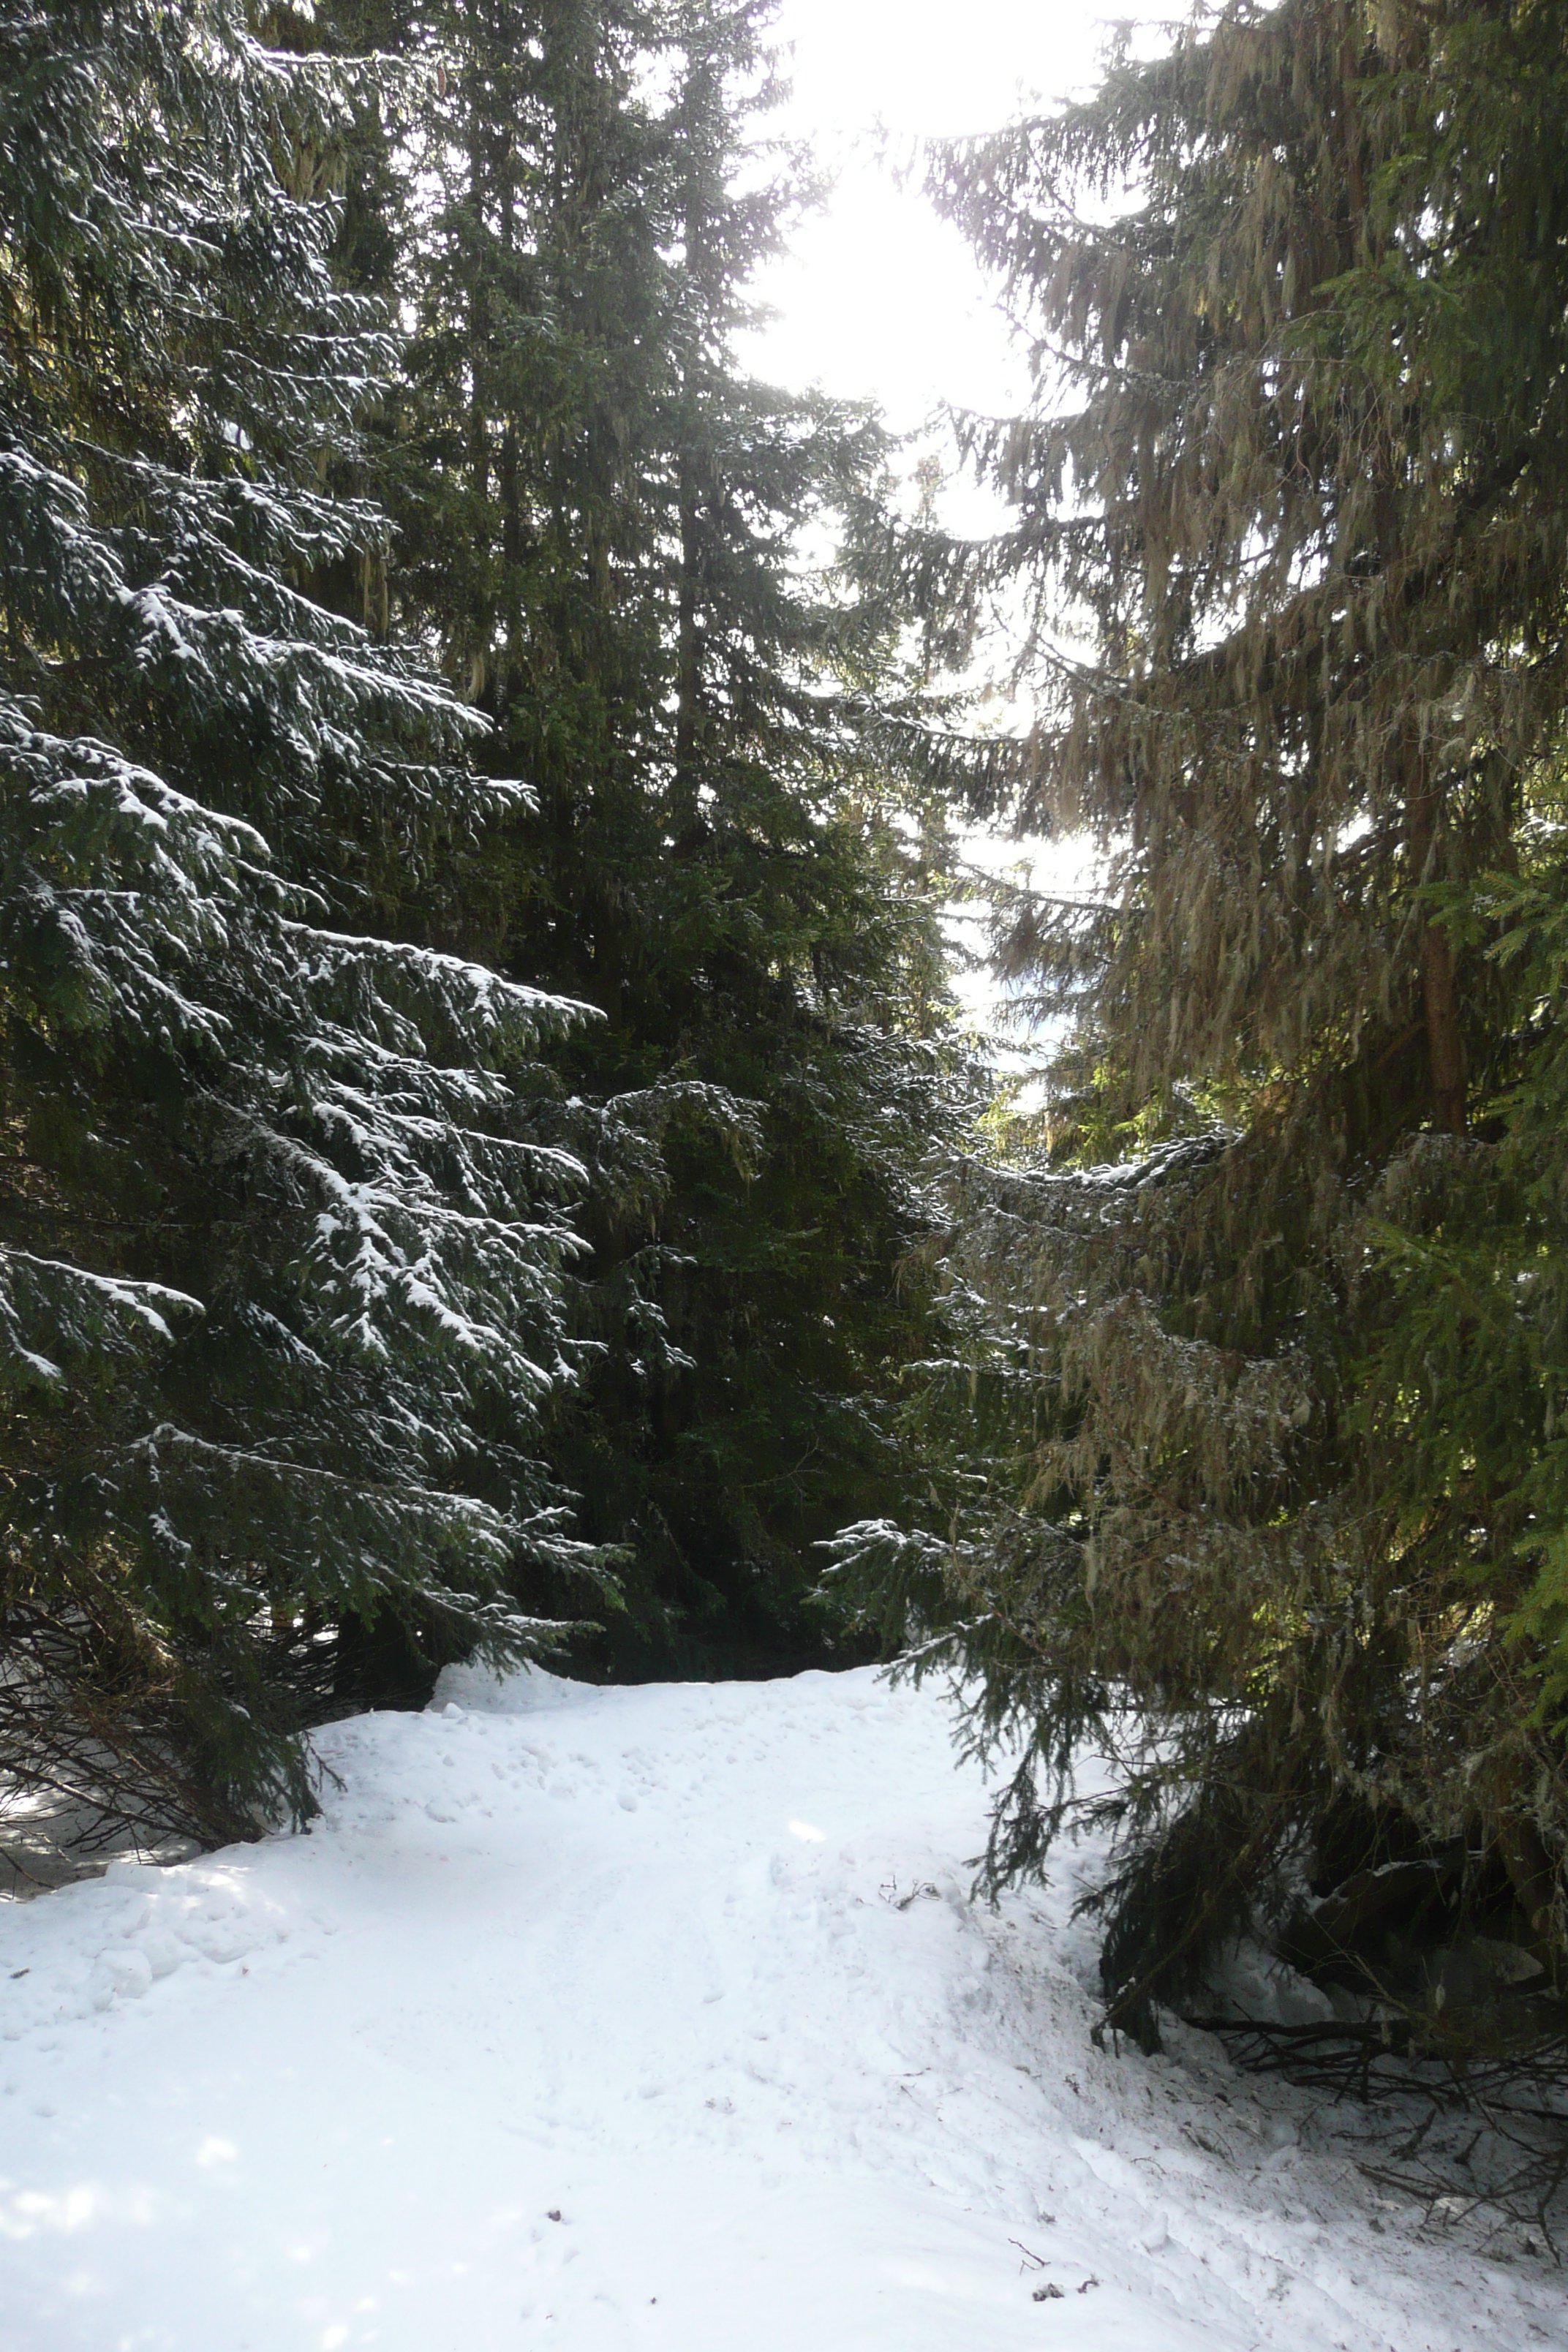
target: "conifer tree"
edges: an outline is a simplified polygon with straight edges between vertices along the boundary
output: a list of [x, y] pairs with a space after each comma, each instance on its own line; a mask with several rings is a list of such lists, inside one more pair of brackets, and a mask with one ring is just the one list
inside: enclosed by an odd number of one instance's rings
[[[1021, 1729], [1026, 1752], [995, 1822], [994, 1874], [1036, 1869], [1067, 1814], [1074, 1743], [1091, 1735], [1123, 1751], [1121, 1869], [1101, 1895], [1111, 2018], [1145, 2033], [1235, 1928], [1260, 1919], [1324, 1959], [1291, 1909], [1384, 1860], [1425, 1855], [1427, 1936], [1480, 1924], [1559, 1967], [1568, 1941], [1556, 1410], [1563, 1356], [1556, 1118], [1561, 863], [1537, 829], [1558, 803], [1568, 602], [1563, 13], [1557, 6], [1291, 0], [1216, 11], [1153, 60], [1119, 50], [1092, 100], [940, 156], [931, 181], [1038, 339], [1038, 401], [1025, 418], [968, 428], [974, 458], [1014, 502], [1010, 532], [979, 551], [928, 542], [920, 584], [951, 617], [1001, 586], [1027, 602], [1037, 730], [992, 770], [1021, 828], [1087, 828], [1113, 861], [1104, 900], [1071, 909], [1026, 903], [1005, 940], [1004, 966], [1076, 1022], [1024, 1165], [966, 1173], [955, 1257], [997, 1419], [987, 1502], [958, 1476], [947, 1528], [861, 1531], [846, 1550], [890, 1606], [914, 1602], [942, 1656], [982, 1669], [975, 1738]], [[1350, 1975], [1384, 1960], [1341, 1905]]]
[[799, 161], [755, 148], [775, 92], [758, 6], [637, 7], [579, 0], [539, 12], [433, 11], [412, 39], [443, 48], [444, 84], [414, 130], [426, 161], [400, 224], [402, 289], [418, 319], [387, 463], [401, 539], [392, 594], [410, 625], [438, 638], [448, 677], [496, 720], [493, 754], [534, 787], [538, 809], [494, 835], [489, 869], [503, 965], [591, 1000], [605, 1018], [563, 1048], [561, 1137], [595, 1172], [577, 1327], [595, 1350], [584, 1389], [553, 1420], [553, 1461], [584, 1499], [584, 1532], [623, 1550], [627, 1600], [609, 1657], [623, 1668], [782, 1664], [821, 1646], [799, 1612], [817, 1537], [899, 1491], [904, 1474], [885, 1410], [898, 1367], [921, 1347], [921, 1307], [895, 1271], [927, 1219], [922, 1156], [959, 1098], [932, 911], [942, 856], [940, 813], [920, 803], [906, 753], [919, 688], [900, 671], [897, 608], [805, 568], [802, 532], [862, 530], [881, 511], [889, 449], [874, 419], [851, 406], [748, 383], [733, 357], [751, 278], [802, 193]]
[[312, 1808], [302, 1722], [354, 1696], [348, 1635], [393, 1622], [432, 1660], [461, 1648], [516, 1657], [550, 1633], [518, 1603], [528, 1580], [592, 1569], [536, 1456], [539, 1411], [568, 1370], [561, 1272], [578, 1167], [527, 1124], [526, 1073], [574, 1008], [431, 944], [454, 854], [519, 788], [478, 783], [468, 765], [479, 722], [416, 659], [319, 602], [313, 584], [380, 560], [383, 518], [329, 487], [394, 356], [380, 307], [333, 284], [336, 159], [377, 75], [265, 47], [229, 0], [14, 9], [0, 30], [6, 131], [0, 147], [0, 694], [5, 1136], [0, 1324], [6, 1433], [0, 1763], [16, 1786], [63, 1794], [106, 1820], [218, 1838]]

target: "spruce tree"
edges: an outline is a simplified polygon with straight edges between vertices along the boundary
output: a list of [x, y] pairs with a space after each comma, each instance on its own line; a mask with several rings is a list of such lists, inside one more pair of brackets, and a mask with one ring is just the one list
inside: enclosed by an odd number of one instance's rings
[[536, 1456], [540, 1411], [569, 1370], [561, 1272], [580, 1168], [528, 1125], [527, 1073], [574, 1008], [433, 944], [455, 858], [520, 788], [478, 782], [468, 759], [480, 725], [414, 656], [321, 602], [318, 583], [374, 568], [386, 545], [381, 514], [330, 486], [395, 355], [381, 307], [333, 282], [339, 158], [384, 73], [266, 47], [229, 0], [84, 4], [12, 13], [0, 31], [7, 130], [0, 149], [0, 536], [5, 1155], [0, 1302], [6, 1424], [0, 1761], [15, 1787], [68, 1796], [103, 1822], [218, 1838], [312, 1808], [302, 1723], [355, 1697], [353, 1647], [390, 1623], [431, 1662], [461, 1648], [515, 1658], [549, 1635], [517, 1596], [593, 1568]]
[[960, 1097], [933, 915], [942, 857], [940, 811], [921, 800], [908, 755], [921, 692], [901, 667], [897, 604], [807, 568], [802, 533], [868, 533], [883, 513], [890, 452], [876, 420], [859, 409], [747, 382], [733, 356], [752, 276], [805, 190], [799, 159], [765, 150], [773, 85], [759, 7], [633, 8], [577, 0], [537, 14], [433, 11], [410, 40], [443, 48], [444, 83], [413, 130], [425, 163], [397, 227], [402, 289], [418, 321], [385, 461], [401, 535], [391, 593], [410, 625], [437, 637], [449, 678], [496, 720], [492, 756], [529, 779], [538, 808], [494, 835], [489, 861], [502, 963], [595, 1003], [605, 1018], [560, 1051], [560, 1137], [595, 1173], [575, 1326], [593, 1349], [584, 1389], [552, 1418], [552, 1459], [584, 1500], [584, 1531], [622, 1552], [627, 1604], [599, 1659], [626, 1671], [775, 1665], [819, 1654], [823, 1636], [801, 1614], [816, 1539], [858, 1511], [889, 1505], [907, 1477], [887, 1410], [900, 1368], [922, 1348], [921, 1305], [897, 1269], [929, 1219], [922, 1160]]
[[1015, 1167], [966, 1171], [953, 1264], [968, 1287], [974, 1358], [1000, 1404], [985, 1501], [957, 1472], [947, 1528], [862, 1531], [847, 1555], [982, 1678], [975, 1738], [1021, 1731], [1026, 1752], [994, 1826], [993, 1874], [1037, 1869], [1068, 1811], [1075, 1743], [1092, 1736], [1122, 1754], [1121, 1868], [1100, 1895], [1111, 2019], [1146, 2034], [1233, 1930], [1267, 1921], [1297, 1954], [1413, 1990], [1342, 1902], [1327, 1954], [1300, 1914], [1304, 1879], [1321, 1895], [1383, 1861], [1426, 1856], [1427, 1938], [1480, 1925], [1557, 1967], [1568, 1944], [1557, 1415], [1563, 1356], [1556, 1128], [1562, 867], [1553, 843], [1565, 679], [1564, 63], [1559, 7], [1289, 1], [1216, 11], [1152, 60], [1121, 49], [1092, 100], [939, 156], [933, 192], [1007, 284], [1037, 341], [1038, 400], [1023, 419], [967, 428], [975, 460], [1014, 503], [1011, 530], [983, 550], [927, 543], [922, 591], [951, 616], [1000, 588], [1026, 601], [1037, 729], [992, 769], [1021, 828], [1087, 828], [1112, 861], [1104, 898], [1071, 909], [1026, 903], [1004, 941], [1004, 966], [1074, 1022], [1047, 1109]]

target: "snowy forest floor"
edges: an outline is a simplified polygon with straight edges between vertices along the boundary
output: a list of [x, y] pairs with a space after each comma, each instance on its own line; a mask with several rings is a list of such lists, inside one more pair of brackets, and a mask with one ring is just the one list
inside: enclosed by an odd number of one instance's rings
[[1443, 2226], [1365, 2179], [1365, 2116], [1233, 2067], [1211, 2038], [1183, 2031], [1164, 2058], [1092, 2049], [1093, 1937], [1068, 1916], [1089, 1850], [1067, 1856], [1049, 1886], [991, 1909], [968, 1898], [986, 1806], [978, 1774], [953, 1767], [948, 1702], [858, 1673], [765, 1684], [593, 1689], [529, 1674], [504, 1682], [449, 1670], [429, 1712], [352, 1718], [319, 1737], [333, 1780], [315, 1831], [161, 1869], [131, 1864], [0, 1914], [0, 2226], [5, 2352], [489, 2352], [554, 2346], [575, 2352], [1512, 2352], [1568, 2341], [1568, 2282], [1516, 2229]]

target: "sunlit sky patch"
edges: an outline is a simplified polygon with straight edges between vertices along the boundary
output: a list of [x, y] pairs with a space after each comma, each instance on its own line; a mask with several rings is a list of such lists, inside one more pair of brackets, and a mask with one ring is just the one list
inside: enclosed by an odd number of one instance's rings
[[[957, 476], [950, 441], [934, 419], [944, 404], [992, 414], [1016, 414], [1028, 392], [1025, 360], [962, 234], [933, 213], [912, 175], [901, 185], [898, 173], [925, 139], [984, 131], [1090, 89], [1103, 47], [1116, 22], [1169, 20], [1175, 12], [1149, 3], [1102, 11], [1058, 0], [965, 0], [958, 11], [931, 0], [780, 0], [776, 37], [788, 48], [793, 93], [776, 125], [783, 135], [808, 140], [834, 180], [826, 205], [796, 228], [789, 252], [764, 273], [756, 290], [775, 314], [743, 350], [755, 372], [793, 389], [815, 383], [837, 395], [874, 400], [895, 432], [919, 436], [906, 460], [910, 474], [921, 448], [934, 448], [951, 477], [941, 499], [942, 520], [959, 531], [984, 531], [1000, 520], [1000, 509]], [[1047, 889], [1071, 892], [1091, 882], [1085, 845], [1001, 842], [971, 835], [966, 846], [972, 861]], [[984, 1024], [1000, 1009], [988, 974], [961, 968], [953, 978], [967, 1009]], [[954, 929], [978, 945], [973, 918]]]
[[896, 431], [914, 429], [942, 401], [1002, 414], [1017, 409], [1026, 390], [1022, 363], [960, 232], [937, 219], [916, 186], [899, 187], [892, 169], [924, 138], [990, 131], [1016, 114], [1089, 88], [1110, 16], [1056, 0], [965, 0], [958, 10], [932, 0], [781, 0], [777, 37], [793, 49], [793, 93], [779, 127], [811, 141], [837, 182], [825, 210], [798, 228], [790, 254], [768, 272], [760, 290], [779, 314], [752, 347], [753, 364], [781, 383], [876, 400]]

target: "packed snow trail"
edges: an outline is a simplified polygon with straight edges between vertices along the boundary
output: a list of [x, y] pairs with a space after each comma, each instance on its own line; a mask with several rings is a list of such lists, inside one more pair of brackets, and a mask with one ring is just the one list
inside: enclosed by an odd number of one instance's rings
[[529, 1675], [505, 1682], [449, 1672], [430, 1712], [357, 1717], [321, 1737], [336, 1780], [315, 1831], [162, 1871], [126, 1865], [0, 1916], [5, 2042], [0, 2046], [0, 2344], [9, 2352], [1457, 2352], [1568, 2341], [1568, 2294], [1544, 2261], [1485, 2262], [1371, 2189], [1296, 2093], [1239, 2078], [1199, 2035], [1184, 2038], [1181, 2062], [1091, 2049], [1090, 1943], [1067, 1923], [1071, 1877], [994, 1912], [967, 1899], [985, 1807], [978, 1776], [954, 1768], [944, 1698], [890, 1690], [868, 1673], [750, 1685], [590, 1689]]

